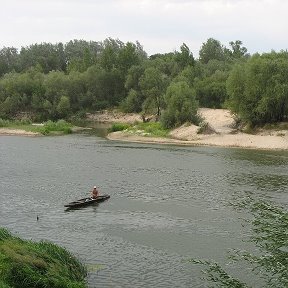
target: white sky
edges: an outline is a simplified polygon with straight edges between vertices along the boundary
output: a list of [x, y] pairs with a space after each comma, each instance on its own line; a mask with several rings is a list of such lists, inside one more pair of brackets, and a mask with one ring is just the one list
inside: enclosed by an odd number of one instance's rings
[[12, 46], [18, 48], [32, 44], [44, 42], [56, 43], [61, 42], [65, 43], [74, 39], [101, 41], [109, 37], [125, 42], [130, 41], [135, 43], [137, 39], [148, 54], [172, 52], [179, 49], [182, 43], [186, 43], [196, 58], [203, 42], [211, 37], [220, 41], [223, 45], [228, 46], [230, 41], [241, 40], [250, 54], [268, 52], [272, 50], [278, 51], [288, 49], [288, 0], [153, 0], [19, 0], [0, 0], [0, 48]]

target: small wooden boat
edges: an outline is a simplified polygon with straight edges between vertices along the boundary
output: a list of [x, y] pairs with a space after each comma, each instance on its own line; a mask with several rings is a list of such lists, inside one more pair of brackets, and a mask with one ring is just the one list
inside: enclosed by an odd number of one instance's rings
[[71, 208], [75, 208], [87, 206], [91, 204], [101, 202], [106, 200], [110, 198], [110, 195], [100, 195], [96, 197], [98, 198], [93, 198], [89, 197], [77, 200], [69, 203], [65, 205], [64, 206], [64, 207]]

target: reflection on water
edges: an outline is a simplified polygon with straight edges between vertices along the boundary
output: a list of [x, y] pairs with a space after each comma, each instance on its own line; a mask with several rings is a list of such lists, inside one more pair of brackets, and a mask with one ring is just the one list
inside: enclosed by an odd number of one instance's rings
[[[14, 137], [0, 137], [0, 224], [22, 237], [35, 240], [46, 239], [66, 247], [90, 267], [101, 267], [100, 271], [94, 268], [89, 274], [88, 281], [90, 287], [205, 287], [201, 278], [201, 270], [182, 260], [187, 258], [212, 259], [223, 265], [227, 263], [226, 254], [228, 249], [256, 249], [254, 244], [247, 242], [252, 233], [249, 227], [243, 225], [245, 219], [251, 219], [251, 212], [233, 208], [230, 203], [238, 203], [248, 193], [259, 199], [268, 197], [273, 201], [287, 204], [287, 187], [288, 157], [287, 153], [201, 147], [183, 147], [111, 142], [99, 137], [83, 135], [71, 135], [62, 137], [42, 137], [36, 138]], [[98, 205], [65, 212], [63, 205], [74, 200], [85, 197], [96, 183], [102, 193], [112, 196], [109, 200]], [[230, 267], [229, 272], [236, 276], [247, 277], [250, 272], [244, 267]], [[252, 286], [257, 288], [257, 279], [251, 278]]]

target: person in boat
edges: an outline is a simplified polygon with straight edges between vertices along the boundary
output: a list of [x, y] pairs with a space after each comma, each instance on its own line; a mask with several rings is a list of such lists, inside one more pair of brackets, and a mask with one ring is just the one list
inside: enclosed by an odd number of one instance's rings
[[96, 186], [94, 186], [92, 191], [91, 192], [91, 197], [92, 199], [96, 199], [98, 197], [99, 193], [99, 191], [98, 191]]

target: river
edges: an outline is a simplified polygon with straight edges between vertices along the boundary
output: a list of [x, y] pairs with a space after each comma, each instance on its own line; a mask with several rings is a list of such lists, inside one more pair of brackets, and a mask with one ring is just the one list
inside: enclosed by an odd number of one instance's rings
[[[252, 231], [244, 221], [252, 216], [246, 211], [236, 209], [231, 203], [236, 203], [248, 194], [262, 199], [269, 199], [276, 203], [288, 204], [287, 190], [288, 186], [288, 152], [263, 151], [206, 147], [184, 147], [112, 142], [100, 137], [83, 135], [70, 135], [58, 137], [34, 137], [0, 136], [0, 226], [8, 228], [14, 235], [33, 240], [48, 240], [67, 248], [88, 266], [89, 273], [87, 279], [89, 287], [206, 287], [199, 267], [189, 263], [189, 259], [210, 259], [221, 264], [237, 277], [244, 278], [251, 272], [245, 270], [245, 266], [239, 267], [227, 264], [227, 250], [232, 249], [255, 249], [254, 244], [247, 241]], [[111, 195], [110, 199], [97, 205], [75, 210], [65, 211], [64, 204], [86, 196], [94, 185], [98, 186], [101, 193]], [[248, 282], [255, 287], [260, 287], [257, 279], [249, 276]]]

